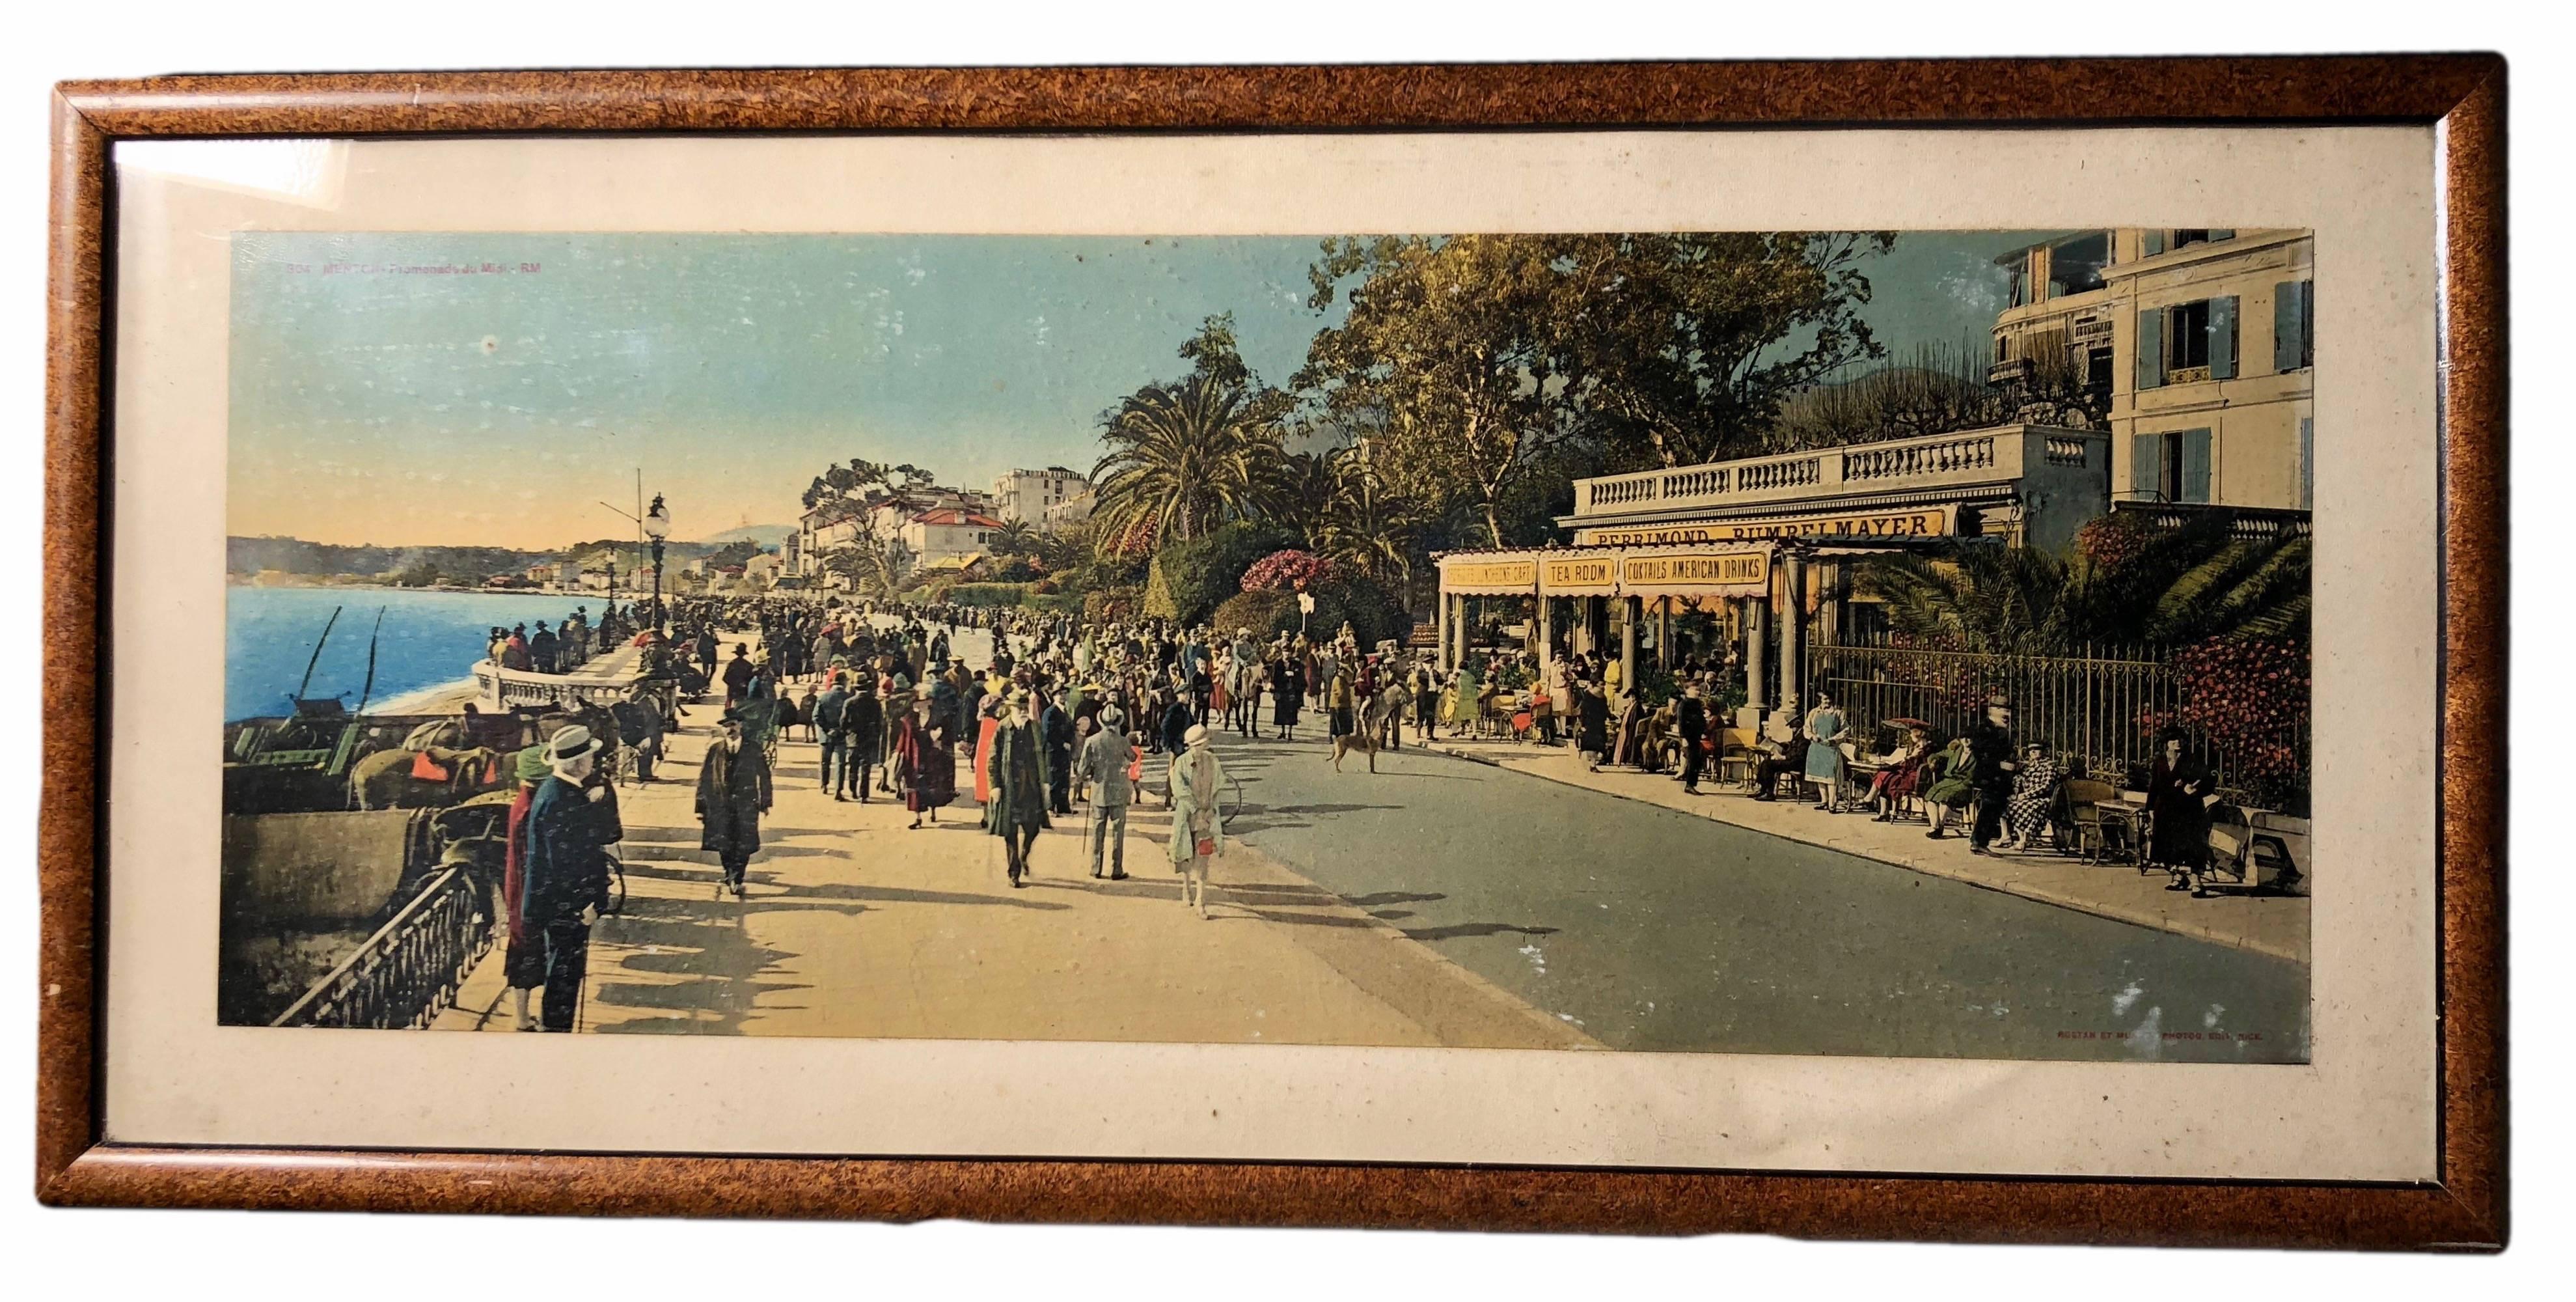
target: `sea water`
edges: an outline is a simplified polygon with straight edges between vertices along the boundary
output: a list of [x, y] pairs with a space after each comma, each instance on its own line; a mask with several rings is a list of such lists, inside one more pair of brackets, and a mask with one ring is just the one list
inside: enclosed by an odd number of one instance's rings
[[371, 703], [379, 705], [405, 694], [462, 680], [486, 654], [489, 629], [525, 624], [532, 635], [539, 620], [553, 628], [579, 606], [595, 624], [606, 602], [600, 595], [232, 586], [226, 590], [226, 720], [284, 715], [335, 607], [341, 611], [313, 671], [307, 697], [337, 697], [354, 710], [367, 683], [370, 636], [376, 640]]

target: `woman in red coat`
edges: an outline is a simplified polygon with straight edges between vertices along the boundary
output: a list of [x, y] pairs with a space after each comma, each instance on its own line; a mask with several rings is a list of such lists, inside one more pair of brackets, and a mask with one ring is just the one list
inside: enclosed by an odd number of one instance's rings
[[515, 1030], [532, 1031], [539, 1029], [529, 1012], [531, 992], [543, 984], [545, 975], [545, 945], [543, 935], [526, 923], [523, 907], [525, 882], [521, 850], [523, 825], [537, 789], [551, 772], [542, 744], [519, 751], [514, 762], [518, 787], [506, 821], [507, 842], [502, 892], [507, 934], [504, 967], [505, 983], [513, 995]]
[[948, 722], [935, 717], [930, 685], [916, 687], [914, 709], [899, 720], [895, 732], [893, 768], [902, 787], [908, 809], [916, 815], [910, 827], [919, 828], [925, 813], [935, 826], [937, 809], [950, 803], [956, 796], [955, 764]]

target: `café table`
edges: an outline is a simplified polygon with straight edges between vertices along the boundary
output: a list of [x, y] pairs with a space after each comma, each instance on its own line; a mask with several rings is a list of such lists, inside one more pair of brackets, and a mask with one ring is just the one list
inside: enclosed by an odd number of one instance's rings
[[2110, 857], [2110, 829], [2119, 828], [2130, 860], [2143, 863], [2143, 848], [2149, 820], [2143, 795], [2132, 799], [2127, 792], [2120, 796], [2095, 801], [2094, 805], [2103, 833], [2103, 857]]

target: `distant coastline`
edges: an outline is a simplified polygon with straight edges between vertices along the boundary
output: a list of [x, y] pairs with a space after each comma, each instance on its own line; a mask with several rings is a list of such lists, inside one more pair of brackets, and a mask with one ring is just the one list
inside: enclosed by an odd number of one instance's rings
[[[351, 576], [320, 576], [273, 572], [251, 575], [227, 573], [226, 586], [248, 588], [323, 588], [339, 590], [367, 590], [412, 593], [443, 593], [490, 596], [568, 597], [586, 600], [606, 600], [611, 594], [602, 590], [580, 589], [512, 588], [463, 585], [438, 585], [412, 586], [388, 583], [374, 578]], [[620, 600], [634, 599], [644, 594], [622, 589], [615, 594]]]

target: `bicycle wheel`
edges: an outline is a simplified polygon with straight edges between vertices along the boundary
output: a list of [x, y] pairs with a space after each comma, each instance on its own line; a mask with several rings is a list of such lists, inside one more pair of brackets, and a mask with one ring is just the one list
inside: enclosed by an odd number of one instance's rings
[[1220, 799], [1219, 810], [1219, 823], [1220, 827], [1229, 826], [1234, 815], [1245, 804], [1240, 779], [1230, 773], [1226, 775], [1226, 791]]

